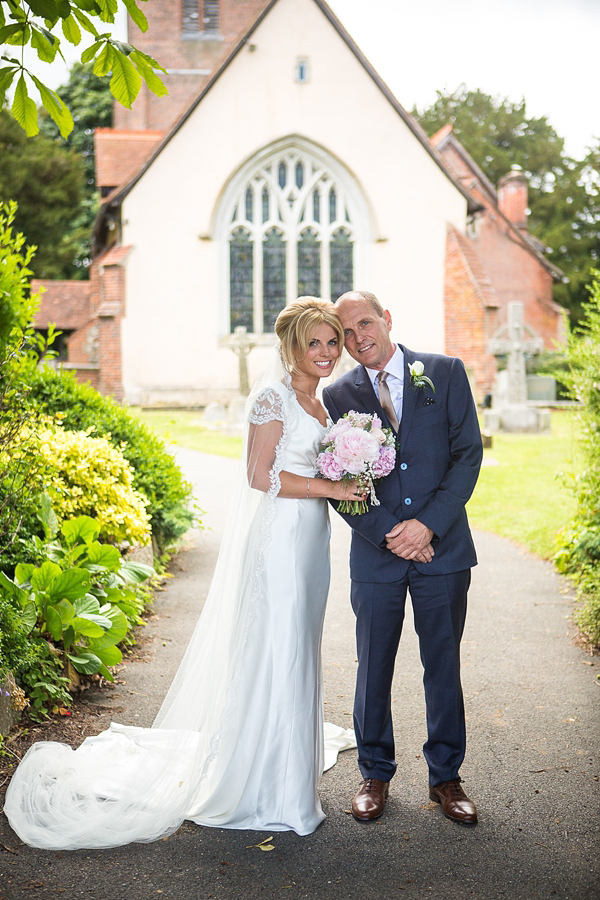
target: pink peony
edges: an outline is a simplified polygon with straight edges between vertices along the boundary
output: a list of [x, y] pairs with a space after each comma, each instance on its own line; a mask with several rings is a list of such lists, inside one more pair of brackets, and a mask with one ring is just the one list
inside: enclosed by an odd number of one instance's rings
[[393, 470], [395, 462], [395, 449], [392, 447], [381, 447], [379, 450], [379, 455], [377, 460], [372, 465], [372, 470], [374, 478], [380, 478], [386, 476]]
[[352, 428], [339, 434], [335, 441], [334, 455], [339, 465], [347, 472], [354, 475], [364, 472], [368, 463], [373, 463], [379, 456], [379, 442], [370, 434], [358, 428]]
[[340, 481], [344, 473], [342, 469], [331, 452], [326, 451], [319, 454], [316, 461], [317, 467], [320, 473], [326, 478], [332, 481]]
[[326, 435], [326, 439], [328, 443], [335, 440], [336, 437], [346, 431], [353, 427], [351, 422], [346, 418], [340, 418], [337, 423], [330, 427], [330, 428]]

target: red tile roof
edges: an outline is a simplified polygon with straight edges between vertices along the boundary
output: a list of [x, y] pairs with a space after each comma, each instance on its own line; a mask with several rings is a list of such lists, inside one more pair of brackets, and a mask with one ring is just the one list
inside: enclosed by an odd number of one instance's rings
[[116, 187], [122, 185], [136, 173], [151, 154], [164, 135], [163, 131], [120, 131], [108, 128], [97, 128], [94, 134], [96, 177], [96, 183], [98, 187]]
[[46, 328], [53, 323], [57, 328], [70, 330], [82, 328], [89, 320], [89, 309], [91, 285], [89, 281], [49, 281], [34, 279], [32, 283], [32, 292], [38, 292], [42, 286], [45, 290], [42, 295], [40, 307], [34, 321], [35, 327], [40, 328]]

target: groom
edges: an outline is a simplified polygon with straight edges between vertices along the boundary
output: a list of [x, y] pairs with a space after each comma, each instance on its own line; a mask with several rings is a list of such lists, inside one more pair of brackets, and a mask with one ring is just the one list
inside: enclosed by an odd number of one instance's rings
[[402, 629], [406, 592], [410, 592], [423, 667], [428, 737], [423, 749], [429, 769], [429, 794], [448, 818], [466, 826], [477, 823], [477, 810], [462, 789], [459, 771], [465, 752], [465, 721], [460, 675], [460, 642], [464, 626], [471, 567], [477, 562], [465, 508], [477, 480], [482, 457], [482, 444], [471, 389], [461, 360], [414, 351], [390, 341], [391, 317], [373, 294], [365, 291], [351, 291], [341, 296], [336, 304], [344, 329], [346, 350], [360, 365], [326, 388], [322, 398], [334, 422], [350, 410], [376, 414], [397, 433], [395, 469], [376, 486], [380, 506], [371, 506], [367, 514], [345, 517], [353, 529], [350, 559], [352, 604], [356, 617], [358, 668], [354, 712], [359, 767], [364, 780], [351, 805], [354, 818], [362, 822], [378, 818], [383, 812], [390, 782], [396, 771], [391, 710], [391, 689], [395, 660]]

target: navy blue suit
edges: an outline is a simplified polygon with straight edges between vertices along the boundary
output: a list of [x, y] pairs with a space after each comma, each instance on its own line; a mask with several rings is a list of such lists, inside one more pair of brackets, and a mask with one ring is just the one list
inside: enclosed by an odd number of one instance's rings
[[[400, 345], [404, 355], [404, 392], [394, 471], [375, 486], [381, 506], [373, 506], [362, 516], [344, 516], [353, 529], [350, 562], [353, 608], [357, 618], [358, 667], [354, 719], [362, 777], [389, 781], [396, 771], [391, 713], [391, 688], [395, 658], [402, 629], [406, 591], [410, 591], [424, 672], [428, 736], [424, 749], [431, 785], [456, 778], [465, 753], [465, 731], [459, 657], [471, 568], [477, 561], [465, 508], [476, 483], [482, 458], [482, 445], [475, 405], [462, 361], [441, 355], [414, 352]], [[364, 366], [358, 366], [324, 390], [323, 400], [334, 422], [350, 410], [375, 413], [389, 426]], [[387, 549], [385, 535], [400, 521], [415, 518], [432, 530], [435, 555], [429, 564], [404, 560]], [[418, 358], [437, 389], [412, 387], [408, 366]]]

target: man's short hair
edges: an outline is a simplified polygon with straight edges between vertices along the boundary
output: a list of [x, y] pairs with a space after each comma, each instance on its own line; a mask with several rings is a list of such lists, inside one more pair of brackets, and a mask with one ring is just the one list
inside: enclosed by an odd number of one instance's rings
[[370, 304], [374, 312], [381, 318], [383, 318], [384, 312], [384, 308], [376, 296], [372, 292], [361, 290], [353, 290], [343, 294], [337, 299], [336, 304], [337, 304], [342, 300], [349, 297], [353, 294], [357, 294]]

